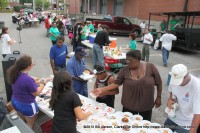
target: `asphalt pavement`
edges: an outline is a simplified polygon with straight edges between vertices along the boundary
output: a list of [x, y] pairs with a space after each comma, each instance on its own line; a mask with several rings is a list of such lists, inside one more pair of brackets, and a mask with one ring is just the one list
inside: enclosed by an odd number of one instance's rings
[[[11, 37], [16, 39], [17, 41], [11, 48], [12, 51], [17, 50], [24, 54], [30, 55], [33, 59], [33, 63], [36, 64], [30, 72], [29, 75], [35, 76], [40, 78], [47, 77], [52, 74], [52, 71], [50, 65], [49, 52], [52, 45], [50, 39], [47, 37], [45, 37], [46, 31], [43, 21], [39, 26], [34, 26], [30, 28], [25, 28], [20, 31], [21, 39], [22, 43], [18, 43], [19, 39], [19, 31], [15, 29], [17, 28], [17, 24], [13, 24], [11, 21], [11, 14], [7, 13], [0, 13], [0, 21], [5, 21], [5, 26], [9, 27], [9, 33]], [[162, 124], [163, 124], [167, 116], [164, 112], [169, 94], [167, 90], [167, 77], [170, 70], [172, 66], [179, 63], [184, 64], [188, 67], [189, 72], [196, 76], [200, 78], [200, 65], [199, 61], [200, 57], [200, 53], [191, 53], [179, 50], [174, 51], [170, 52], [169, 63], [168, 67], [163, 67], [162, 59], [162, 55], [160, 50], [156, 50], [150, 49], [150, 62], [156, 65], [157, 68], [160, 73], [163, 82], [162, 103], [161, 107], [153, 110], [152, 122], [156, 122]], [[129, 40], [128, 36], [118, 35], [111, 36], [117, 38], [117, 44], [120, 48], [120, 46], [124, 46], [128, 44]], [[0, 92], [0, 96], [6, 97], [3, 72], [1, 64], [0, 66]], [[120, 86], [120, 92], [117, 96], [116, 94], [115, 107], [116, 110], [122, 110], [121, 99], [121, 94], [122, 90]], [[89, 69], [92, 69], [93, 64], [92, 61], [91, 50], [88, 50], [90, 54], [89, 56], [85, 57], [86, 64]], [[88, 83], [89, 93], [93, 88], [94, 82], [94, 78], [93, 81]], [[143, 45], [138, 41], [138, 49], [141, 50]], [[72, 52], [72, 46], [68, 44], [69, 52]], [[66, 36], [66, 43], [70, 42], [69, 41]], [[0, 56], [0, 60], [2, 60], [2, 56]], [[114, 73], [115, 77], [118, 75]], [[138, 37], [137, 40], [141, 40]], [[93, 97], [88, 96], [91, 98]], [[155, 95], [156, 97], [156, 92]]]

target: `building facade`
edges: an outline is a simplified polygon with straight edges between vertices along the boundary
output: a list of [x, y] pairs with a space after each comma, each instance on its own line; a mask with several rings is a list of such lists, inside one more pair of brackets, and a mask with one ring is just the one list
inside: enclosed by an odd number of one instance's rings
[[[108, 15], [123, 16], [136, 18], [140, 20], [148, 20], [150, 11], [151, 12], [172, 12], [193, 11], [200, 11], [200, 0], [161, 0], [112, 0], [67, 0], [69, 4], [69, 14], [91, 13], [96, 14]], [[160, 17], [154, 17], [152, 19], [157, 20], [161, 20], [164, 18]]]

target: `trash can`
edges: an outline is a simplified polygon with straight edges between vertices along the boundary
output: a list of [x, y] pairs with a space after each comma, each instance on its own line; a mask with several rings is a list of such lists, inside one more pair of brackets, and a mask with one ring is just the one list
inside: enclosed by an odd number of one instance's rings
[[11, 67], [20, 56], [21, 56], [19, 51], [14, 51], [13, 54], [9, 54], [4, 57], [6, 58], [3, 58], [2, 63], [2, 65], [4, 77], [5, 86], [7, 99], [8, 103], [11, 99], [12, 93], [12, 88], [10, 84], [8, 84], [7, 79], [7, 71], [9, 67], [10, 69], [10, 65]]
[[0, 21], [0, 28], [1, 30], [4, 26], [5, 28], [5, 22], [4, 21]]

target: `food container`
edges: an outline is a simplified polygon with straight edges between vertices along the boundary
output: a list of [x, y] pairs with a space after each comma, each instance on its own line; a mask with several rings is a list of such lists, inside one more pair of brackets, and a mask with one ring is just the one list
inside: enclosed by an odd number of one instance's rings
[[90, 43], [94, 43], [94, 42], [96, 35], [89, 35], [89, 41]]

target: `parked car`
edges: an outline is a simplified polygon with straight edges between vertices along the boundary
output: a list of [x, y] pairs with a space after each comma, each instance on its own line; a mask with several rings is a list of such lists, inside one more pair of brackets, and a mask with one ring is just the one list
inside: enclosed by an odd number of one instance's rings
[[136, 36], [140, 35], [141, 31], [141, 29], [139, 25], [133, 24], [126, 18], [125, 17], [113, 16], [105, 16], [104, 19], [98, 20], [100, 19], [96, 20], [92, 20], [94, 21], [92, 22], [95, 28], [96, 31], [98, 27], [98, 24], [100, 24], [108, 26], [110, 29], [110, 31], [108, 32], [112, 33], [127, 34], [131, 33], [131, 32], [135, 33]]
[[29, 8], [24, 8], [24, 12], [27, 12], [29, 14], [33, 14], [34, 10], [33, 12], [33, 9]]
[[6, 8], [7, 9], [11, 9], [9, 10], [13, 9], [9, 4]]

